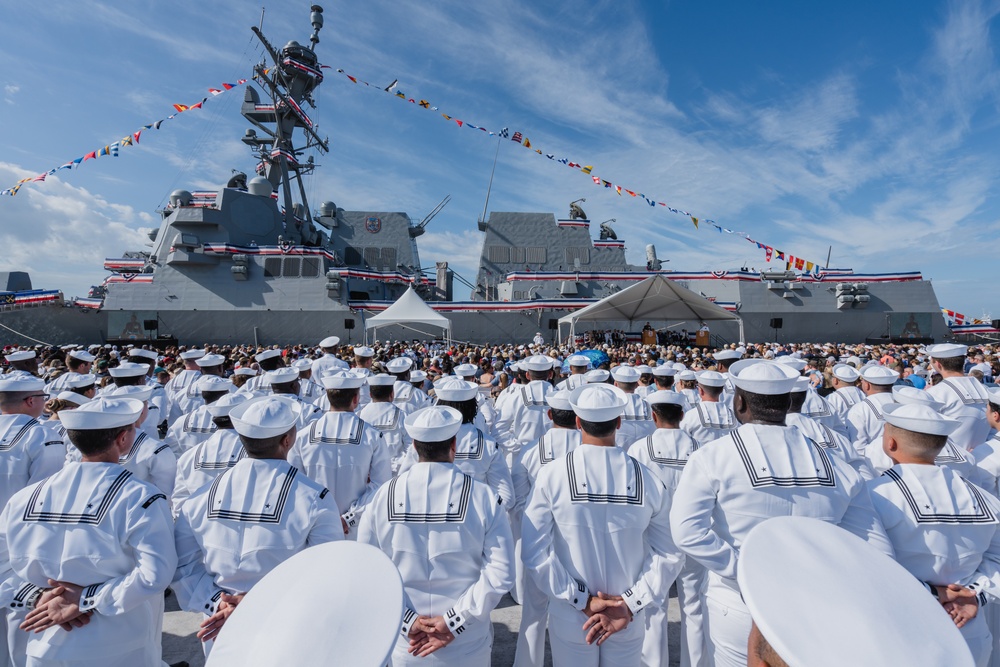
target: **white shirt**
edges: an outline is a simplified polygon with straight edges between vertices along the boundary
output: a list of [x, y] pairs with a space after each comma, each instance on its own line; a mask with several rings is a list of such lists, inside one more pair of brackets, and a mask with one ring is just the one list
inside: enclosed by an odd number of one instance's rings
[[151, 483], [169, 498], [172, 496], [177, 472], [177, 458], [169, 446], [149, 436], [142, 431], [136, 430], [136, 436], [129, 450], [120, 456], [119, 464], [134, 473], [138, 479]]
[[655, 431], [655, 425], [652, 420], [651, 411], [645, 400], [637, 393], [625, 394], [629, 402], [626, 406], [621, 417], [621, 424], [615, 436], [617, 446], [626, 449], [635, 441]]
[[872, 479], [875, 475], [866, 458], [855, 450], [853, 446], [845, 436], [820, 422], [803, 414], [790, 412], [786, 416], [786, 425], [798, 428], [805, 436], [839, 457], [857, 471], [864, 480]]
[[321, 395], [325, 394], [325, 389], [310, 378], [308, 379], [299, 377], [300, 390], [298, 395], [301, 401], [308, 403], [314, 403]]
[[579, 430], [569, 428], [553, 427], [547, 431], [534, 443], [522, 448], [512, 467], [511, 472], [515, 495], [513, 511], [523, 511], [529, 497], [539, 470], [544, 466], [572, 451], [581, 444], [581, 434]]
[[868, 443], [873, 441], [880, 437], [884, 428], [884, 417], [881, 406], [893, 402], [892, 394], [888, 392], [881, 392], [868, 396], [849, 410], [847, 417], [847, 436], [857, 451], [862, 451]]
[[[956, 446], [949, 438], [934, 461], [935, 465], [951, 468], [964, 478], [975, 483], [980, 478], [976, 469], [976, 460], [973, 453]], [[868, 444], [865, 450], [865, 456], [875, 473], [879, 475], [896, 465], [884, 450], [882, 437]]]
[[648, 469], [620, 448], [581, 444], [577, 449], [541, 468], [522, 520], [522, 558], [526, 569], [554, 604], [568, 604], [580, 611], [585, 607], [588, 597], [598, 591], [623, 596], [630, 610], [637, 614], [653, 603], [663, 603], [684, 561], [671, 537], [669, 521], [670, 498], [659, 479]]
[[628, 454], [650, 469], [660, 479], [671, 498], [675, 491], [685, 466], [692, 453], [698, 449], [699, 445], [692, 436], [682, 429], [667, 429], [661, 428], [655, 430], [652, 434], [633, 443], [628, 449]]
[[551, 423], [547, 416], [548, 408], [546, 397], [556, 390], [548, 381], [535, 380], [523, 385], [517, 385], [511, 397], [502, 406], [502, 412], [497, 424], [497, 432], [500, 439], [500, 444], [506, 452], [515, 455], [524, 446], [536, 440], [550, 427]]
[[52, 661], [107, 657], [109, 661], [116, 655], [138, 649], [152, 641], [163, 602], [163, 594], [177, 566], [171, 518], [165, 496], [152, 485], [137, 479], [132, 473], [113, 463], [67, 463], [65, 467], [48, 479], [18, 492], [0, 515], [0, 606], [7, 607], [29, 598], [38, 588], [49, 588], [48, 579], [82, 584], [81, 611], [94, 610], [88, 625], [68, 633], [58, 627], [28, 636], [28, 655]]
[[0, 508], [4, 507], [14, 494], [30, 484], [45, 479], [61, 469], [66, 455], [66, 449], [62, 440], [55, 437], [54, 432], [46, 428], [37, 420], [27, 415], [17, 414], [0, 414]]
[[972, 454], [976, 462], [976, 470], [972, 481], [986, 490], [993, 495], [998, 495], [1000, 484], [1000, 433], [996, 433], [994, 437], [972, 450]]
[[175, 529], [178, 565], [173, 587], [182, 609], [211, 615], [215, 610], [222, 593], [245, 593], [274, 568], [298, 552], [310, 546], [343, 539], [343, 531], [338, 508], [328, 489], [312, 481], [284, 460], [244, 458], [209, 485], [192, 494], [180, 508]]
[[430, 400], [424, 392], [414, 387], [411, 383], [397, 380], [394, 384], [393, 389], [393, 403], [408, 415], [428, 405]]
[[725, 403], [703, 401], [696, 404], [685, 413], [680, 423], [680, 428], [685, 431], [701, 446], [726, 435], [738, 426], [734, 413]]
[[457, 639], [438, 653], [440, 664], [462, 664], [448, 659], [449, 655], [461, 654], [463, 644], [473, 644], [491, 632], [490, 613], [513, 584], [513, 542], [507, 516], [490, 486], [474, 480], [449, 463], [420, 462], [378, 490], [372, 498], [370, 508], [362, 517], [357, 540], [376, 546], [391, 558], [403, 579], [405, 608], [400, 640], [404, 642], [416, 615], [443, 615]]
[[182, 390], [175, 391], [169, 401], [169, 412], [166, 418], [170, 427], [179, 419], [188, 414], [205, 405], [204, 399], [198, 384], [199, 376], [186, 387]]
[[847, 414], [851, 407], [865, 399], [865, 395], [857, 386], [851, 386], [841, 387], [826, 397], [826, 401], [831, 410], [846, 427]]
[[984, 385], [974, 378], [964, 376], [945, 378], [936, 385], [930, 387], [926, 390], [934, 400], [944, 404], [941, 414], [946, 417], [959, 420], [962, 424], [950, 436], [957, 446], [970, 450], [985, 441], [989, 435], [990, 430], [985, 411], [989, 396]]
[[571, 374], [565, 379], [559, 382], [556, 386], [556, 390], [565, 390], [570, 391], [586, 384], [587, 385], [586, 374]]
[[164, 442], [179, 456], [184, 452], [207, 440], [218, 429], [206, 405], [202, 405], [191, 412], [174, 421], [168, 429]]
[[839, 433], [846, 435], [847, 428], [844, 422], [833, 410], [826, 399], [821, 396], [813, 389], [809, 388], [806, 392], [805, 400], [801, 408], [801, 414], [817, 421]]
[[848, 464], [805, 438], [798, 429], [775, 425], [744, 424], [726, 436], [693, 453], [688, 460], [673, 499], [671, 524], [676, 545], [709, 569], [711, 579], [732, 591], [725, 601], [741, 606], [736, 574], [740, 546], [754, 526], [774, 516], [808, 516], [836, 524], [865, 539], [884, 552], [892, 554], [885, 533], [876, 517], [862, 479]]
[[175, 515], [180, 504], [192, 494], [213, 481], [224, 472], [246, 457], [246, 451], [238, 434], [233, 429], [219, 429], [206, 440], [184, 452], [177, 462], [177, 472], [172, 501]]
[[351, 530], [356, 532], [358, 519], [377, 488], [391, 478], [390, 452], [383, 435], [352, 412], [327, 412], [318, 420], [297, 435], [296, 442], [288, 456], [288, 462], [302, 470], [311, 479], [331, 489], [335, 500]]
[[403, 422], [406, 416], [404, 411], [391, 402], [371, 402], [359, 410], [358, 415], [361, 419], [382, 433], [390, 453], [390, 463], [393, 476], [397, 475], [403, 459], [412, 447], [412, 440], [405, 430]]
[[177, 399], [185, 394], [196, 385], [197, 381], [201, 376], [201, 371], [192, 369], [184, 369], [170, 379], [164, 386], [164, 391], [166, 398], [166, 404], [164, 413], [169, 424], [171, 424], [178, 418], [185, 413], [177, 403]]

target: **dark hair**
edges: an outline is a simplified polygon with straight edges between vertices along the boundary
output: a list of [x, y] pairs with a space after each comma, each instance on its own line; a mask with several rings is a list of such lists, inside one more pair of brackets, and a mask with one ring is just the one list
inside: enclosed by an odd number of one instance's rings
[[117, 377], [113, 378], [114, 383], [117, 387], [130, 386], [139, 386], [145, 383], [146, 375], [137, 375], [139, 376]]
[[672, 388], [674, 384], [674, 376], [660, 376], [654, 375], [654, 380], [657, 387], [667, 389]]
[[203, 391], [201, 393], [206, 405], [211, 404], [215, 402], [224, 396], [229, 392], [225, 391]]
[[456, 442], [454, 436], [446, 441], [428, 442], [413, 440], [413, 445], [421, 461], [425, 461], [440, 462], [448, 460], [448, 454], [452, 445]]
[[284, 367], [284, 361], [280, 355], [275, 357], [269, 358], [262, 361], [257, 361], [262, 371], [266, 372], [275, 370]]
[[279, 451], [281, 441], [288, 433], [283, 434], [266, 438], [251, 438], [244, 435], [240, 434], [240, 438], [249, 456], [253, 458], [263, 458], [275, 456]]
[[83, 430], [67, 429], [67, 435], [70, 440], [84, 456], [92, 456], [100, 454], [108, 450], [119, 436], [134, 426], [126, 425], [119, 427], [107, 429]]
[[36, 391], [10, 391], [6, 392], [0, 392], [0, 405], [15, 405], [23, 401], [29, 396], [39, 393]]
[[72, 387], [67, 389], [74, 393], [81, 395], [85, 395], [85, 393], [93, 389], [96, 389], [96, 383], [92, 383], [86, 386], [78, 387]]
[[337, 389], [327, 389], [326, 393], [332, 409], [343, 411], [350, 410], [354, 400], [359, 394], [359, 388], [341, 388]]
[[548, 380], [550, 377], [551, 370], [539, 371], [528, 369], [527, 374], [528, 378], [533, 381], [541, 381]]
[[736, 396], [742, 396], [753, 419], [774, 423], [784, 423], [785, 417], [789, 410], [790, 398], [790, 393], [772, 395], [752, 393], [736, 387]]
[[231, 419], [229, 415], [223, 415], [221, 416], [217, 416], [212, 418], [213, 423], [220, 429], [234, 429]]
[[946, 443], [948, 436], [922, 433], [913, 431], [887, 423], [885, 426], [890, 435], [904, 441], [929, 460], [937, 456]]
[[638, 382], [623, 382], [615, 380], [615, 384], [624, 391], [633, 391], [638, 387]]
[[370, 396], [372, 400], [379, 401], [387, 401], [391, 399], [394, 389], [393, 385], [370, 385]]
[[719, 387], [711, 386], [700, 383], [699, 382], [699, 386], [706, 396], [716, 399], [722, 394], [724, 387]]
[[950, 372], [963, 372], [966, 356], [960, 356], [958, 357], [938, 358], [934, 358], [941, 366], [943, 370]]
[[662, 421], [671, 425], [678, 425], [681, 421], [683, 417], [683, 408], [679, 405], [668, 403], [656, 403], [650, 405], [651, 411]]
[[462, 414], [463, 423], [472, 423], [478, 413], [478, 406], [476, 398], [472, 398], [464, 401], [451, 401], [439, 400], [437, 405], [454, 408]]
[[990, 400], [988, 403], [988, 407], [991, 411], [996, 413], [1000, 413], [1000, 404], [994, 401]]
[[799, 413], [804, 404], [808, 392], [793, 392], [790, 394], [789, 413]]
[[618, 418], [612, 420], [601, 422], [593, 422], [585, 420], [581, 418], [580, 421], [581, 430], [588, 435], [601, 438], [609, 436], [615, 432], [618, 428]]
[[388, 373], [395, 377], [397, 381], [409, 382], [410, 373], [410, 369], [406, 369], [408, 370], [397, 373]]
[[550, 407], [552, 417], [552, 421], [555, 426], [566, 428], [576, 428], [576, 416], [574, 410], [565, 410], [553, 408]]

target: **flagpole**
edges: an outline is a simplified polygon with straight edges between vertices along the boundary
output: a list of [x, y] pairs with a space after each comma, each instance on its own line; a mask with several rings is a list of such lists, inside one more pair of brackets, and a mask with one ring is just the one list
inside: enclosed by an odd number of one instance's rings
[[486, 223], [486, 217], [488, 206], [488, 202], [490, 197], [493, 179], [494, 179], [496, 165], [497, 163], [500, 146], [500, 137], [498, 137], [498, 141], [494, 161], [491, 172], [486, 198], [482, 215], [479, 221], [479, 228], [483, 230]]

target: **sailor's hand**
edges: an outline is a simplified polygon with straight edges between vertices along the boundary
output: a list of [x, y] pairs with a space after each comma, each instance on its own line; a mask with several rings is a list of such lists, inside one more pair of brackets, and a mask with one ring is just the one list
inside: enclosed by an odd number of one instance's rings
[[601, 606], [601, 611], [594, 611], [583, 625], [583, 629], [586, 633], [586, 643], [591, 645], [595, 642], [600, 645], [615, 633], [623, 630], [630, 624], [633, 614], [620, 596], [612, 596], [599, 592], [597, 598], [591, 598], [588, 602], [588, 607]]
[[236, 607], [242, 600], [245, 594], [238, 594], [234, 595], [223, 593], [221, 597], [215, 613], [201, 623], [200, 628], [196, 635], [198, 639], [204, 642], [216, 639], [223, 626]]
[[425, 657], [450, 644], [455, 638], [454, 634], [450, 631], [443, 616], [419, 616], [414, 622], [409, 634], [410, 638], [410, 647], [409, 652], [417, 657]]
[[966, 587], [954, 583], [946, 586], [937, 586], [936, 589], [939, 601], [944, 604], [962, 599], [962, 598], [975, 597], [975, 592]]
[[[81, 627], [89, 622], [89, 612], [81, 612], [79, 606], [83, 587], [67, 582], [58, 582], [50, 579], [48, 583], [51, 588], [43, 593], [33, 610], [26, 615], [25, 619], [19, 627], [23, 630], [29, 632], [39, 633], [57, 625], [68, 631], [75, 627]], [[78, 620], [87, 615], [87, 620]]]
[[583, 612], [589, 616], [603, 611], [609, 607], [614, 607], [625, 606], [622, 596], [614, 596], [606, 594], [598, 591], [597, 596], [591, 596], [588, 600]]

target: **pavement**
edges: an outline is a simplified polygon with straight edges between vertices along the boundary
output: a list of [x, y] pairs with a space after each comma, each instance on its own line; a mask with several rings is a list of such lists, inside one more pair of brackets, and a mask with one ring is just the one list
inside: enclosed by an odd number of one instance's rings
[[[200, 644], [195, 635], [204, 616], [200, 614], [179, 611], [175, 596], [166, 599], [166, 610], [163, 633], [163, 659], [169, 664], [186, 661], [193, 667], [203, 667], [205, 661]], [[509, 667], [513, 664], [520, 620], [520, 607], [506, 594], [491, 615], [494, 631], [494, 641], [492, 657], [492, 667]], [[670, 652], [669, 666], [679, 665], [680, 615], [675, 594], [672, 589], [668, 613]], [[552, 664], [547, 645], [545, 667]]]

